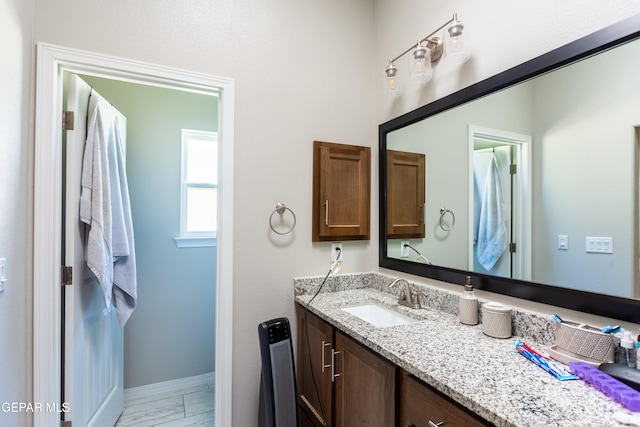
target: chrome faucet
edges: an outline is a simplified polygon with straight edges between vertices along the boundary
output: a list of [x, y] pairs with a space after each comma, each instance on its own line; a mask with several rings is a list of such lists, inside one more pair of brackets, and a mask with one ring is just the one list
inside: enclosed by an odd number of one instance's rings
[[391, 288], [395, 287], [399, 282], [403, 282], [405, 286], [401, 289], [401, 293], [398, 302], [399, 304], [410, 308], [417, 309], [422, 308], [418, 300], [418, 296], [415, 294], [413, 294], [410, 286], [407, 280], [402, 278], [398, 278], [388, 285]]

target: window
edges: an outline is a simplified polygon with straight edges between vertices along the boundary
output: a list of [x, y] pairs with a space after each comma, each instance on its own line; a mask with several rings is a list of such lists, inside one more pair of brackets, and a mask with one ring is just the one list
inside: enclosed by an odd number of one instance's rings
[[180, 247], [190, 247], [215, 246], [215, 241], [217, 229], [217, 168], [218, 146], [217, 133], [182, 129], [182, 159], [181, 198], [181, 230], [180, 237], [176, 238], [176, 244]]

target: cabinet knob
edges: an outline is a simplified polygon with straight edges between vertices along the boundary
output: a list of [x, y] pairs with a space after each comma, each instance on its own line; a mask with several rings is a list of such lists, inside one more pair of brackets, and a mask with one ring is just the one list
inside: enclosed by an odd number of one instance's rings
[[429, 427], [438, 427], [444, 425], [444, 421], [438, 422], [439, 423], [434, 423], [434, 422], [430, 420], [428, 421]]

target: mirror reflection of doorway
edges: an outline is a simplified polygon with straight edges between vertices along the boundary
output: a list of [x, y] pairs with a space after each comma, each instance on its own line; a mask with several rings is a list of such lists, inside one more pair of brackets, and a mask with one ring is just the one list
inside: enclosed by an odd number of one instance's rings
[[[473, 271], [504, 277], [513, 278], [511, 243], [515, 243], [512, 237], [512, 217], [514, 206], [512, 202], [513, 176], [510, 172], [510, 165], [514, 164], [512, 153], [514, 146], [477, 139], [475, 143], [473, 168], [474, 192], [473, 201], [474, 208]], [[493, 146], [489, 148], [475, 148], [485, 146], [489, 142]]]
[[530, 280], [531, 238], [530, 136], [469, 125], [470, 207], [469, 269], [478, 273], [525, 280]]

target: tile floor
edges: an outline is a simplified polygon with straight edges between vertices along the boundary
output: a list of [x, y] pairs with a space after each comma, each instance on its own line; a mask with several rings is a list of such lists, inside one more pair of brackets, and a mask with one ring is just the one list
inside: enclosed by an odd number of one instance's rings
[[214, 384], [204, 384], [186, 388], [167, 391], [154, 395], [133, 399], [125, 397], [124, 411], [114, 427], [214, 427]]

